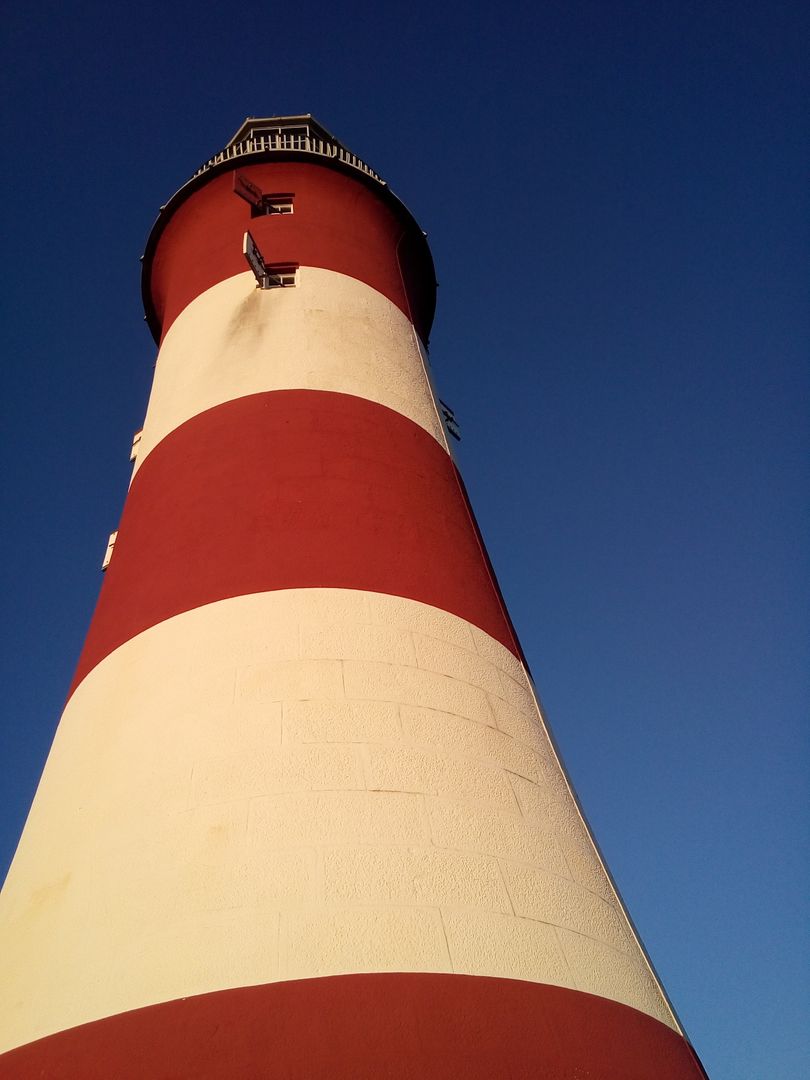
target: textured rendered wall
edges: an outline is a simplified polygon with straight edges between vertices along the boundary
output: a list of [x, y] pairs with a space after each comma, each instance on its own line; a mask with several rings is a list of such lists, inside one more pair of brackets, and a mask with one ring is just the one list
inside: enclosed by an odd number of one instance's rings
[[[529, 979], [602, 994], [672, 1023], [594, 854], [557, 766], [520, 666], [511, 652], [464, 620], [411, 600], [348, 590], [303, 589], [266, 592], [213, 603], [162, 622], [113, 651], [80, 685], [67, 707], [47, 770], [7, 900], [15, 930], [3, 964], [9, 981], [38, 1003], [36, 1027], [8, 1001], [1, 1010], [16, 1042], [147, 1004], [229, 987], [350, 972], [434, 971]], [[39, 896], [32, 934], [30, 896]]]
[[242, 272], [212, 287], [189, 304], [173, 324], [163, 341], [136, 465], [136, 470], [156, 444], [184, 421], [226, 401], [261, 392], [288, 389], [322, 390], [349, 394], [387, 406], [421, 426], [444, 445], [443, 435], [419, 354], [421, 344], [406, 316], [389, 299], [350, 276], [307, 266], [299, 272], [299, 288], [258, 291], [252, 272]]
[[[180, 207], [157, 248], [152, 279], [167, 324], [136, 466], [116, 545], [69, 699], [0, 906], [4, 977], [0, 994], [0, 1049], [0, 1076], [157, 1076], [146, 1046], [165, 1045], [175, 1075], [446, 1076], [444, 1040], [456, 1040], [455, 1061], [480, 1044], [462, 1075], [528, 1075], [578, 1075], [561, 1069], [598, 1069], [600, 1077], [701, 1076], [599, 861], [548, 738], [439, 424], [404, 276], [394, 274], [399, 228], [387, 205], [355, 181], [318, 165], [257, 166], [264, 187], [297, 191], [293, 218], [259, 219], [265, 247], [302, 264], [296, 288], [260, 291], [232, 254], [234, 237], [252, 222], [221, 176]], [[308, 1000], [332, 1011], [327, 1041], [365, 1017], [387, 1035], [366, 1056], [356, 1039], [328, 1056], [310, 1049]], [[499, 986], [523, 1027], [473, 1019], [480, 1005], [495, 1011]], [[419, 1039], [403, 1036], [418, 1013]], [[386, 1052], [408, 1058], [391, 1072]], [[282, 1016], [286, 1035], [267, 1041]], [[328, 235], [336, 204], [344, 216]]]

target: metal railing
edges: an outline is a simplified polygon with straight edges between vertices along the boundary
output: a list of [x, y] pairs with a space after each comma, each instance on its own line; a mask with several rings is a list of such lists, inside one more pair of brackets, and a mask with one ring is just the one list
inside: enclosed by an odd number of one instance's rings
[[253, 136], [240, 142], [231, 144], [200, 167], [195, 173], [195, 177], [225, 161], [260, 152], [289, 150], [302, 151], [332, 159], [336, 159], [357, 169], [381, 184], [385, 186], [385, 181], [360, 159], [339, 144], [315, 136], [293, 133], [279, 132]]

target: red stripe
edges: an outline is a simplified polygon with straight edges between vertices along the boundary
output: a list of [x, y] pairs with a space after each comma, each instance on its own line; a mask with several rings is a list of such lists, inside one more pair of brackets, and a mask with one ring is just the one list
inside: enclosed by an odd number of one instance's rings
[[19, 1080], [231, 1080], [244, 1077], [253, 1080], [456, 1080], [707, 1080], [687, 1041], [665, 1025], [627, 1006], [577, 991], [515, 980], [439, 974], [370, 974], [285, 982], [207, 994], [144, 1008], [65, 1031], [22, 1047], [0, 1057], [0, 1078]]
[[149, 455], [135, 477], [126, 502], [113, 555], [80, 660], [73, 686], [103, 657], [140, 632], [179, 613], [229, 597], [278, 589], [324, 587], [365, 590], [409, 597], [445, 610], [477, 625], [518, 655], [519, 650], [485, 559], [453, 463], [444, 449], [423, 428], [389, 408], [354, 396], [292, 389], [242, 397], [200, 414], [173, 431]]
[[249, 205], [233, 193], [233, 172], [217, 175], [182, 202], [160, 234], [155, 253], [146, 265], [152, 303], [163, 334], [188, 303], [211, 286], [248, 269], [242, 254], [242, 236], [249, 228], [267, 262], [288, 263], [331, 269], [363, 281], [385, 295], [413, 320], [423, 340], [427, 340], [435, 304], [435, 273], [427, 244], [413, 221], [396, 212], [383, 188], [376, 192], [363, 181], [319, 163], [277, 162], [241, 167], [239, 171], [264, 191], [294, 191], [294, 214], [251, 217]]

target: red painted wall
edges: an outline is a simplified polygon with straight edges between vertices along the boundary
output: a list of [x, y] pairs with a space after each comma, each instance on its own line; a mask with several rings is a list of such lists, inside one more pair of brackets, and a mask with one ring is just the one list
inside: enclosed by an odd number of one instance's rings
[[264, 192], [294, 192], [294, 214], [251, 217], [250, 204], [234, 194], [232, 171], [214, 177], [179, 206], [160, 235], [154, 254], [146, 266], [152, 302], [164, 335], [176, 317], [197, 296], [216, 283], [249, 269], [242, 253], [242, 235], [249, 229], [267, 263], [294, 263], [337, 271], [369, 284], [396, 304], [414, 323], [423, 341], [427, 341], [435, 303], [435, 282], [432, 261], [415, 223], [395, 208], [385, 188], [372, 189], [361, 178], [336, 170], [313, 157], [311, 161], [244, 165], [237, 169]]
[[291, 389], [254, 395], [231, 401], [192, 418], [163, 439], [145, 460], [130, 488], [114, 551], [71, 690], [108, 653], [143, 630], [178, 613], [228, 597], [277, 589], [323, 587], [369, 590], [412, 598], [454, 613], [480, 627], [518, 655], [519, 650], [481, 548], [455, 468], [448, 454], [423, 428], [389, 408], [351, 395]]
[[705, 1074], [686, 1040], [658, 1021], [617, 1002], [563, 988], [513, 980], [457, 975], [396, 973], [356, 975], [278, 983], [218, 992], [152, 1006], [79, 1027], [30, 1044], [0, 1057], [0, 1080], [261, 1080], [705, 1080]]

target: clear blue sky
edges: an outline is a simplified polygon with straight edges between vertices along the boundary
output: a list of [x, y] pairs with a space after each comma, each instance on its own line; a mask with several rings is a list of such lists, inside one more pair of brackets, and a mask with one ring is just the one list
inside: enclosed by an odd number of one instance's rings
[[429, 231], [441, 288], [431, 354], [439, 388], [462, 424], [461, 464], [490, 552], [569, 769], [628, 905], [712, 1080], [794, 1080], [810, 1071], [802, 1013], [806, 1006], [808, 616], [808, 372], [806, 62], [809, 22], [802, 4], [671, 0], [470, 4], [62, 4], [6, 5], [2, 64], [4, 361], [3, 706], [0, 775], [0, 865], [10, 860], [54, 729], [100, 584], [99, 563], [126, 491], [130, 437], [143, 418], [155, 351], [141, 316], [138, 259], [158, 207], [250, 115], [310, 111], [385, 177]]

